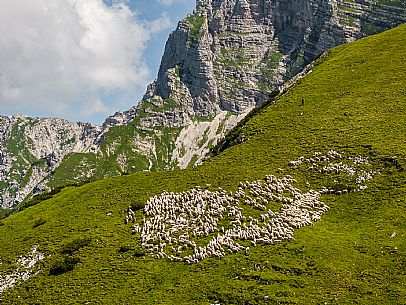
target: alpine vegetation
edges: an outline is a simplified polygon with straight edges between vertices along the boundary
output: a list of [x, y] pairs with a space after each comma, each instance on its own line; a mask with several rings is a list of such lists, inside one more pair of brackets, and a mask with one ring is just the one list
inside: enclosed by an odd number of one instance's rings
[[172, 261], [183, 261], [189, 263], [196, 263], [208, 257], [222, 257], [228, 254], [243, 251], [248, 254], [250, 248], [262, 244], [271, 244], [294, 239], [294, 230], [313, 225], [330, 207], [320, 199], [322, 194], [347, 194], [349, 190], [358, 191], [366, 188], [365, 182], [371, 179], [375, 173], [367, 158], [359, 157], [344, 158], [341, 153], [331, 150], [326, 155], [317, 152], [310, 158], [301, 157], [295, 161], [290, 161], [289, 165], [297, 168], [309, 165], [305, 170], [309, 171], [317, 170], [320, 175], [340, 175], [340, 180], [348, 182], [348, 188], [337, 190], [332, 187], [324, 187], [319, 191], [311, 189], [303, 191], [296, 187], [297, 182], [290, 174], [278, 179], [275, 175], [266, 175], [264, 180], [240, 182], [236, 192], [227, 192], [220, 188], [214, 191], [197, 187], [189, 191], [178, 193], [164, 191], [161, 195], [150, 197], [144, 208], [144, 217], [142, 223], [138, 222], [135, 213], [130, 206], [124, 223], [133, 222], [132, 234], [139, 235], [141, 247], [157, 258], [166, 258]]
[[[14, 272], [20, 256], [30, 252], [37, 243], [45, 257], [38, 265], [42, 271], [2, 293], [1, 304], [171, 304], [194, 305], [224, 304], [397, 304], [406, 298], [405, 276], [406, 196], [406, 101], [404, 97], [404, 65], [406, 24], [390, 31], [333, 49], [313, 66], [312, 71], [272, 101], [253, 111], [227, 136], [225, 148], [198, 166], [180, 170], [154, 172], [154, 163], [150, 172], [131, 173], [61, 190], [27, 203], [27, 207], [0, 221], [0, 272], [3, 277]], [[136, 126], [113, 126], [101, 145], [114, 142], [119, 151], [131, 150], [130, 141], [137, 141]], [[105, 156], [112, 156], [104, 167], [94, 158], [95, 170], [110, 170], [118, 155], [104, 145]], [[56, 169], [55, 179], [61, 174], [78, 173], [75, 166]], [[83, 164], [74, 154], [70, 164]], [[165, 106], [170, 109], [175, 104], [167, 99]], [[202, 131], [203, 137], [209, 139], [211, 133]], [[172, 143], [168, 136], [159, 143]], [[170, 157], [167, 150], [161, 149], [162, 155]], [[300, 2], [276, 1], [292, 5]], [[154, 126], [163, 134], [167, 129]], [[180, 77], [186, 72], [179, 69]]]
[[0, 117], [0, 208], [11, 208], [39, 193], [61, 186], [87, 180], [95, 180], [127, 173], [183, 168], [200, 164], [210, 150], [253, 108], [264, 104], [319, 55], [330, 48], [389, 29], [406, 22], [406, 10], [402, 1], [328, 0], [298, 0], [294, 1], [268, 0], [197, 0], [195, 10], [178, 23], [177, 27], [168, 38], [156, 79], [149, 85], [141, 101], [126, 111], [118, 112], [107, 118], [102, 126], [67, 122], [55, 119], [38, 119], [19, 117]]

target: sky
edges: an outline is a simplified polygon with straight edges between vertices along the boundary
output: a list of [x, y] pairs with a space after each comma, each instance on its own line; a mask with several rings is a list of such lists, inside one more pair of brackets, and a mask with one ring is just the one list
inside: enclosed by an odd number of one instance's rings
[[179, 20], [195, 8], [195, 0], [6, 0], [0, 0], [0, 115], [20, 114], [36, 117], [57, 117], [75, 121], [82, 121], [102, 124], [106, 117], [118, 111], [124, 111], [137, 104], [145, 93], [146, 87], [156, 76], [166, 41], [170, 32], [174, 30]]

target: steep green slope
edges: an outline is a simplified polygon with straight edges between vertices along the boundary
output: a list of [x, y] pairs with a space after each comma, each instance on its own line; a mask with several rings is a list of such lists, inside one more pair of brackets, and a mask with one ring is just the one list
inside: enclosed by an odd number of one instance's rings
[[55, 170], [49, 184], [53, 188], [62, 186], [89, 178], [94, 181], [100, 179], [110, 176], [149, 170], [155, 171], [167, 169], [171, 163], [171, 152], [174, 148], [176, 138], [180, 132], [180, 128], [162, 127], [155, 127], [146, 129], [142, 129], [137, 126], [137, 121], [142, 113], [139, 113], [132, 123], [124, 126], [116, 126], [112, 127], [104, 134], [105, 140], [100, 146], [100, 150], [97, 154], [91, 153], [74, 153], [69, 155], [60, 166]]
[[[406, 299], [406, 201], [406, 126], [405, 69], [406, 25], [393, 30], [334, 49], [315, 69], [273, 104], [264, 107], [234, 133], [245, 142], [230, 147], [201, 166], [190, 170], [155, 173], [142, 173], [103, 180], [77, 188], [70, 187], [51, 198], [3, 220], [0, 227], [0, 275], [10, 274], [15, 268], [17, 257], [26, 254], [36, 243], [46, 258], [40, 262], [41, 270], [36, 276], [3, 293], [2, 304], [210, 304], [218, 301], [222, 304], [355, 304], [404, 304]], [[325, 153], [332, 149], [351, 157], [367, 156], [379, 172], [364, 191], [341, 195], [325, 194], [320, 198], [331, 208], [316, 225], [296, 230], [294, 241], [252, 247], [247, 255], [243, 252], [219, 258], [210, 258], [196, 264], [179, 263], [145, 256], [137, 235], [131, 235], [131, 226], [123, 224], [129, 204], [138, 209], [152, 196], [167, 190], [176, 192], [188, 190], [198, 185], [235, 191], [240, 181], [262, 179], [267, 173], [282, 177], [289, 174], [295, 178], [300, 189], [350, 186], [341, 174], [330, 177], [302, 166], [297, 169], [288, 165], [289, 160], [297, 160], [300, 156], [311, 157], [315, 151]], [[142, 219], [142, 210], [136, 210], [136, 218]]]
[[355, 0], [336, 1], [332, 0], [297, 0], [293, 2], [281, 0], [263, 0], [260, 5], [256, 1], [224, 0], [199, 0], [193, 13], [179, 22], [175, 30], [168, 38], [156, 80], [149, 85], [140, 103], [123, 112], [118, 112], [107, 118], [102, 126], [64, 121], [56, 119], [37, 119], [20, 116], [0, 116], [0, 209], [0, 214], [9, 214], [19, 204], [30, 199], [33, 195], [67, 185], [97, 180], [113, 176], [144, 171], [167, 170], [200, 164], [213, 146], [253, 108], [266, 102], [275, 89], [293, 77], [321, 52], [335, 46], [386, 30], [406, 22], [405, 0], [381, 0], [377, 1]]
[[[207, 126], [194, 125], [192, 121], [211, 121], [213, 126], [219, 109], [225, 110], [231, 115], [258, 105], [265, 101], [274, 89], [299, 71], [321, 51], [339, 44], [384, 31], [406, 20], [403, 1], [389, 1], [385, 0], [373, 2], [358, 1], [314, 1], [310, 3], [302, 0], [294, 5], [278, 1], [271, 5], [276, 9], [269, 9], [270, 3], [259, 6], [244, 4], [246, 12], [242, 15], [239, 1], [228, 1], [227, 5], [208, 1], [197, 1], [196, 10], [179, 23], [178, 28], [169, 36], [156, 82], [150, 85], [145, 96], [138, 106], [128, 110], [125, 126], [113, 126], [105, 135], [105, 140], [96, 154], [90, 153], [73, 153], [49, 176], [51, 188], [65, 185], [89, 178], [93, 181], [111, 176], [141, 171], [180, 168], [200, 163], [207, 150], [202, 148], [209, 147], [222, 136], [221, 128], [212, 134]], [[194, 145], [182, 140], [181, 133], [193, 134], [187, 128], [194, 130], [205, 129], [205, 132], [197, 133]], [[221, 125], [234, 126], [234, 121], [223, 117]], [[119, 122], [121, 118], [114, 115], [105, 121]]]

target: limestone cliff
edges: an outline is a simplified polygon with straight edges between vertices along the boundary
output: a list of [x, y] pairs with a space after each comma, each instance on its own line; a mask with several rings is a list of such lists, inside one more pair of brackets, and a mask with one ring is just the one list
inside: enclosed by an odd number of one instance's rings
[[157, 78], [148, 88], [141, 102], [127, 111], [117, 113], [107, 119], [102, 127], [79, 123], [71, 123], [56, 119], [34, 119], [23, 117], [0, 117], [0, 205], [5, 208], [19, 203], [28, 195], [41, 191], [47, 187], [53, 187], [89, 178], [95, 179], [137, 171], [182, 168], [198, 164], [212, 147], [253, 108], [268, 100], [270, 94], [299, 72], [322, 52], [332, 47], [391, 28], [406, 21], [406, 6], [403, 1], [338, 0], [197, 0], [195, 11], [180, 22], [168, 39]]
[[330, 48], [398, 25], [406, 21], [405, 6], [387, 5], [376, 2], [361, 0], [354, 1], [312, 0], [198, 0], [195, 12], [180, 22], [177, 28], [168, 39], [157, 79], [148, 89], [143, 101], [160, 98], [175, 100], [187, 113], [202, 116], [214, 115], [223, 110], [235, 112], [241, 112], [250, 107], [256, 106], [267, 100], [269, 93], [296, 74], [314, 59], [320, 53]]
[[[198, 147], [215, 145], [223, 134], [210, 137], [205, 136], [200, 131], [203, 125], [196, 123], [202, 121], [215, 122], [224, 111], [235, 114], [240, 120], [251, 109], [267, 101], [271, 93], [293, 77], [325, 50], [393, 27], [406, 21], [406, 6], [400, 2], [393, 1], [391, 5], [365, 0], [348, 1], [320, 0], [197, 0], [196, 10], [179, 23], [177, 28], [170, 36], [167, 42], [157, 78], [149, 87], [140, 104], [124, 113], [117, 113], [105, 121], [108, 126], [112, 121], [124, 124], [138, 117], [140, 126], [147, 129], [162, 126], [181, 128], [171, 160], [172, 165], [176, 164], [182, 168], [202, 159], [202, 150]], [[201, 135], [202, 139], [193, 141], [201, 144], [189, 146], [191, 142], [184, 135], [187, 130], [189, 135]], [[234, 118], [226, 124], [227, 130], [233, 127], [239, 120]], [[186, 150], [187, 161], [182, 154]]]
[[12, 206], [22, 201], [31, 193], [35, 193], [42, 192], [46, 187], [45, 178], [60, 165], [66, 155], [75, 152], [80, 153], [97, 151], [97, 143], [101, 128], [90, 124], [78, 123], [74, 123], [59, 119], [36, 119], [23, 116], [0, 116], [0, 206], [4, 208]]

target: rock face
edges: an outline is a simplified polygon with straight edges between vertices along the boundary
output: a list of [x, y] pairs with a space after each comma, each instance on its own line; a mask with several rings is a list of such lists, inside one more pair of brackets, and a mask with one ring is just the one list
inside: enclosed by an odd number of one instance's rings
[[202, 116], [214, 115], [222, 111], [242, 112], [248, 108], [257, 106], [267, 100], [269, 93], [296, 74], [314, 59], [320, 53], [330, 48], [398, 25], [406, 21], [405, 7], [390, 6], [371, 1], [299, 0], [198, 0], [195, 12], [180, 22], [177, 28], [168, 39], [157, 79], [147, 90], [144, 101], [148, 101], [157, 97], [174, 99], [187, 113]]
[[46, 186], [45, 178], [60, 165], [66, 155], [75, 152], [81, 153], [97, 151], [97, 142], [101, 129], [100, 127], [89, 124], [79, 123], [73, 123], [59, 119], [35, 119], [23, 116], [0, 116], [0, 205], [4, 208], [13, 206], [25, 199], [26, 196], [32, 192], [40, 192], [44, 190]]
[[196, 10], [179, 23], [177, 28], [168, 39], [157, 78], [148, 88], [141, 102], [127, 111], [118, 112], [106, 119], [102, 127], [79, 123], [71, 123], [56, 119], [34, 119], [23, 117], [0, 117], [0, 207], [9, 207], [17, 204], [29, 196], [45, 189], [88, 178], [96, 179], [135, 171], [169, 169], [177, 167], [183, 168], [200, 163], [211, 148], [252, 109], [266, 101], [275, 89], [279, 88], [299, 72], [322, 52], [332, 47], [385, 30], [406, 22], [406, 6], [401, 2], [358, 0], [345, 1], [329, 0], [197, 0]]

